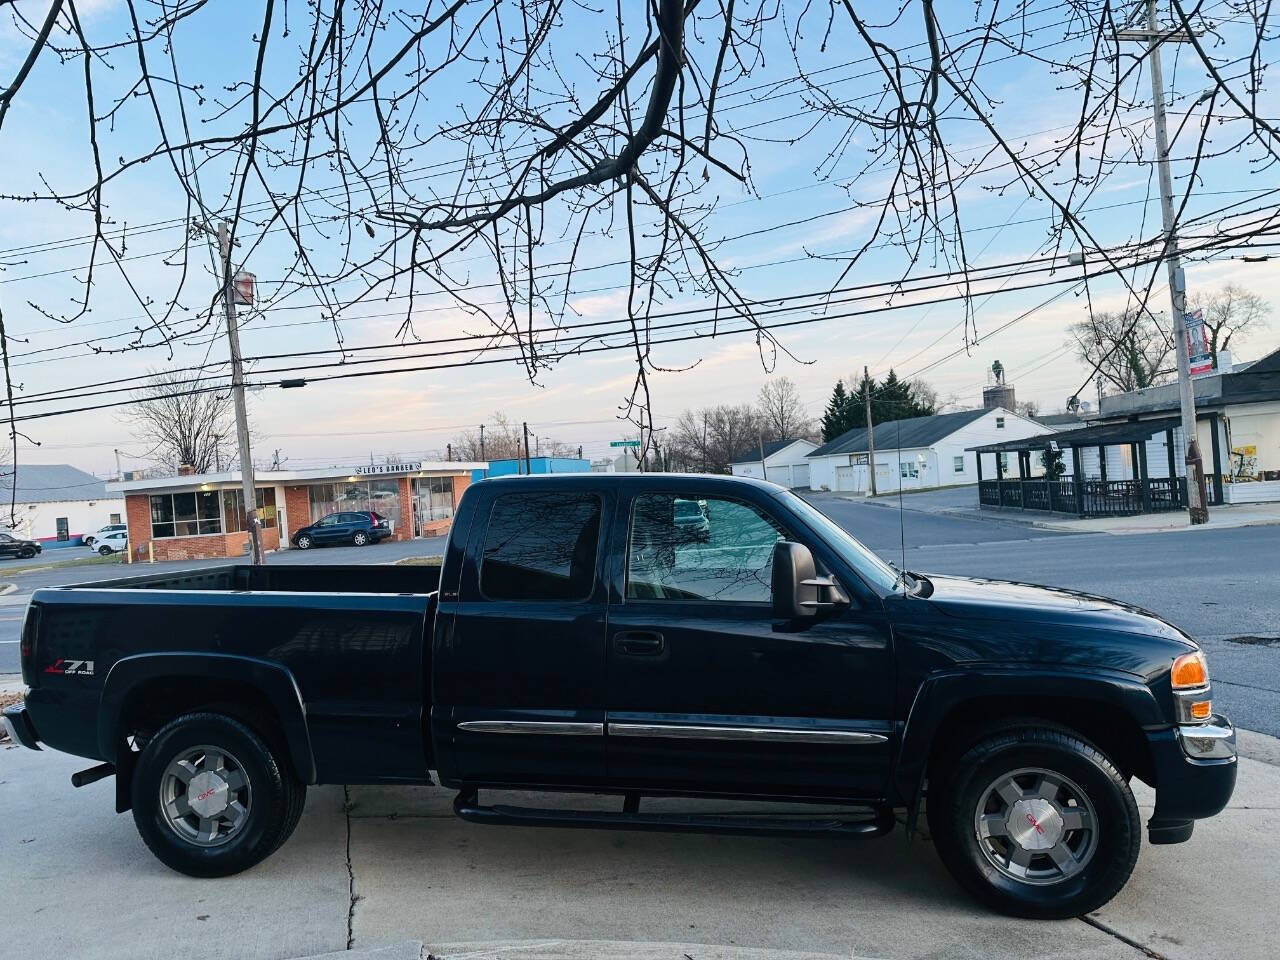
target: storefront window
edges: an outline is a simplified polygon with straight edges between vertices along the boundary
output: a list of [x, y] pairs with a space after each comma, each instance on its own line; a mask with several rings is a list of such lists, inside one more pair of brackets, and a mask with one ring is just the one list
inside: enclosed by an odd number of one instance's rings
[[221, 533], [222, 529], [218, 494], [213, 491], [197, 491], [184, 493], [155, 495], [150, 497], [151, 533], [153, 539]]
[[[223, 490], [222, 499], [227, 532], [239, 532], [245, 529], [244, 524], [243, 493], [240, 489]], [[275, 528], [277, 524], [277, 513], [274, 487], [255, 489], [258, 513], [262, 528]]]
[[400, 519], [399, 482], [396, 478], [387, 479], [379, 479], [317, 484], [309, 486], [309, 498], [312, 524], [330, 514], [344, 511], [375, 512], [388, 519], [394, 528], [398, 526]]
[[414, 535], [420, 535], [420, 524], [450, 518], [453, 513], [453, 478], [449, 476], [438, 477], [414, 478], [413, 483], [415, 522]]

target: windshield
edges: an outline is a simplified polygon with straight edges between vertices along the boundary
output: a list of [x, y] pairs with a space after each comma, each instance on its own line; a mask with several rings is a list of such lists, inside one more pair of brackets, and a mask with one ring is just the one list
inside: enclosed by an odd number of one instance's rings
[[887, 591], [895, 590], [899, 580], [897, 572], [841, 527], [807, 501], [789, 491], [779, 494], [781, 498], [822, 536], [824, 541], [867, 581], [874, 586]]

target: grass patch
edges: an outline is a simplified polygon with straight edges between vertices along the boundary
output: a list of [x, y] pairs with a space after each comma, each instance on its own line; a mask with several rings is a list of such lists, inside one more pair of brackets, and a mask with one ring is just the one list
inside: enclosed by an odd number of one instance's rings
[[125, 556], [121, 553], [114, 553], [107, 556], [95, 554], [60, 560], [33, 560], [24, 565], [18, 566], [7, 566], [0, 567], [0, 576], [6, 576], [50, 569], [87, 565], [123, 565]]

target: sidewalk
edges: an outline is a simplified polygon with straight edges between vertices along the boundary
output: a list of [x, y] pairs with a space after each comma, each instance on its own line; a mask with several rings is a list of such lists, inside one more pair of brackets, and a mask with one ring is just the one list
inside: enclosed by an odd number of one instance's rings
[[[1119, 896], [1097, 913], [1081, 920], [1047, 923], [1015, 920], [987, 912], [961, 893], [923, 836], [908, 844], [899, 830], [882, 838], [815, 840], [477, 826], [452, 817], [450, 792], [439, 788], [313, 787], [297, 834], [271, 858], [239, 876], [199, 881], [168, 871], [142, 846], [130, 816], [113, 814], [111, 779], [76, 790], [67, 781], [88, 762], [60, 754], [0, 748], [0, 855], [5, 865], [0, 917], [12, 955], [31, 960], [92, 956], [97, 960], [143, 960], [197, 954], [204, 960], [276, 960], [397, 945], [377, 960], [412, 960], [418, 942], [434, 957], [472, 960], [586, 958], [662, 960], [794, 960], [818, 958], [1022, 958], [1090, 960], [1270, 959], [1275, 955], [1273, 923], [1280, 908], [1274, 865], [1280, 857], [1280, 767], [1242, 758], [1236, 792], [1227, 811], [1198, 825], [1190, 842], [1174, 846], [1144, 845], [1135, 873]], [[1134, 783], [1140, 806], [1150, 815], [1153, 792]]]
[[1189, 524], [1185, 510], [1123, 517], [1108, 517], [1081, 519], [1055, 519], [1049, 520], [1029, 519], [1029, 514], [999, 511], [986, 511], [989, 515], [1003, 519], [1022, 519], [1039, 528], [1080, 533], [1100, 532], [1115, 535], [1141, 534], [1195, 530], [1217, 530], [1280, 523], [1280, 503], [1210, 506], [1208, 523], [1193, 527]]

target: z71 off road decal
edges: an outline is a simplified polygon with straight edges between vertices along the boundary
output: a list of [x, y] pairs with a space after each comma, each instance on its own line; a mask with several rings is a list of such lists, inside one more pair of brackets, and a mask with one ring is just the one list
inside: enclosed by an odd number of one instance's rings
[[90, 661], [59, 658], [43, 670], [46, 674], [92, 676], [94, 672], [94, 662]]

